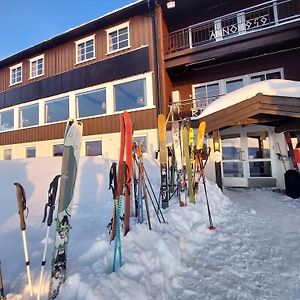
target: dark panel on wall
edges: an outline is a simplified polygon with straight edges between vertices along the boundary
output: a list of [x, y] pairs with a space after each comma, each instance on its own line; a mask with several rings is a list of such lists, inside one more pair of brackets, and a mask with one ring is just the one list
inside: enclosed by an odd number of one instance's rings
[[5, 107], [5, 92], [1, 93], [0, 94], [0, 109]]
[[90, 85], [98, 84], [107, 82], [139, 74], [150, 70], [149, 57], [149, 51], [148, 46], [128, 53], [123, 55], [121, 55], [93, 64], [87, 66], [87, 84]]
[[82, 68], [78, 68], [71, 71], [66, 72], [62, 74], [62, 92], [69, 92], [67, 91], [83, 88], [87, 86], [86, 73], [86, 67], [80, 67]]
[[[63, 138], [66, 124], [67, 123], [63, 122], [62, 123], [46, 125], [37, 127], [17, 130], [0, 133], [0, 145], [15, 144], [19, 144], [29, 142], [58, 139]], [[83, 134], [84, 136], [96, 134], [104, 134], [116, 132], [119, 132], [119, 115], [113, 115], [111, 116], [103, 116], [82, 120], [83, 124]], [[138, 111], [130, 113], [134, 126], [134, 130], [149, 129], [156, 128], [156, 109], [149, 109], [147, 110]]]
[[[61, 88], [61, 74], [59, 75], [53, 76], [41, 81], [40, 84], [41, 84], [40, 89], [40, 95], [36, 95], [36, 99], [52, 96], [58, 94], [60, 94], [62, 89]], [[24, 99], [24, 102], [26, 102], [26, 99]]]
[[22, 101], [21, 97], [22, 93], [22, 88], [20, 87], [12, 89], [11, 90], [7, 90], [5, 94], [5, 107], [7, 107], [21, 103]]
[[11, 89], [0, 93], [0, 99], [4, 97], [4, 107], [10, 106], [59, 94], [65, 92], [111, 81], [146, 72], [150, 70], [149, 57], [149, 47], [145, 47], [140, 49], [102, 61], [82, 67], [57, 75], [16, 88]]
[[21, 97], [26, 101], [31, 101], [36, 99], [36, 95], [40, 95], [40, 81], [37, 81], [30, 84], [24, 85], [22, 88], [22, 93]]

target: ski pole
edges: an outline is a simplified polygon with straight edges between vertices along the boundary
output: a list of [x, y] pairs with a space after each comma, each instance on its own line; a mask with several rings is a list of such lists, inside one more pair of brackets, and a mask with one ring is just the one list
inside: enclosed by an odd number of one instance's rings
[[0, 298], [1, 300], [5, 300], [6, 298], [5, 299], [4, 289], [2, 277], [1, 266], [1, 260], [0, 262]]
[[23, 187], [20, 183], [14, 183], [16, 186], [16, 190], [18, 205], [20, 222], [20, 226], [22, 235], [23, 244], [25, 259], [28, 281], [30, 294], [31, 298], [33, 295], [33, 291], [31, 278], [30, 269], [30, 263], [29, 259], [27, 242], [26, 235], [26, 224], [25, 222], [24, 211], [29, 209], [26, 206], [26, 198], [25, 191]]
[[[157, 205], [157, 209], [160, 213], [164, 224], [165, 223], [166, 223], [165, 219], [162, 212], [160, 208], [159, 202], [155, 194], [153, 187], [151, 183], [148, 175], [145, 168], [143, 169], [146, 176], [147, 181], [149, 185], [151, 191]], [[154, 202], [153, 204], [152, 198], [150, 195], [149, 190], [146, 184], [147, 192], [148, 190], [148, 195], [150, 196], [152, 204], [154, 208]]]
[[[53, 219], [53, 213], [55, 209], [55, 203], [58, 186], [58, 181], [60, 177], [60, 175], [56, 175], [50, 184], [48, 192], [48, 201], [45, 205], [44, 212], [44, 214], [42, 222], [45, 223], [46, 219], [47, 218], [47, 228], [45, 242], [42, 260], [41, 267], [39, 286], [37, 300], [41, 299], [40, 298], [43, 280], [44, 270], [46, 263], [46, 258], [48, 243], [50, 227], [51, 227]], [[48, 211], [48, 218], [47, 217], [47, 211]], [[49, 208], [49, 212], [48, 210], [48, 206]]]
[[[208, 153], [206, 150], [205, 154], [202, 148], [200, 151], [200, 155], [203, 156], [199, 158], [200, 160], [200, 164], [201, 174], [203, 182], [204, 192], [205, 192], [207, 208], [208, 212], [209, 222], [210, 226], [207, 228], [210, 230], [215, 230], [216, 228], [214, 227], [211, 214], [210, 209], [207, 192], [206, 183], [204, 172], [204, 168], [207, 162], [210, 152], [210, 148], [208, 148]], [[205, 159], [205, 163], [203, 166], [203, 157]]]

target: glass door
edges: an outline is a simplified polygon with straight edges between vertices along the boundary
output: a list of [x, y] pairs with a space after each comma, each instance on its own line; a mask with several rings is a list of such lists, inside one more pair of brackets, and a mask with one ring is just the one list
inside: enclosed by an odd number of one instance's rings
[[249, 177], [272, 177], [271, 161], [270, 148], [270, 143], [268, 133], [269, 132], [265, 131], [260, 132], [247, 132], [247, 153], [249, 172]]
[[244, 140], [240, 134], [233, 134], [229, 135], [225, 135], [221, 137], [222, 143], [222, 162], [223, 178], [223, 182], [225, 186], [233, 186], [246, 187], [248, 184], [247, 180], [246, 167], [246, 158], [245, 147], [243, 144]]

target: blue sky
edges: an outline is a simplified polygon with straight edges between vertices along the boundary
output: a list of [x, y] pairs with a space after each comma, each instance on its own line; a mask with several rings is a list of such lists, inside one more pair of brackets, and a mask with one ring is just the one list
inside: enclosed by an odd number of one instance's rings
[[69, 29], [92, 20], [112, 11], [135, 1], [136, 0], [85, 0], [81, 1], [77, 0], [0, 0], [0, 60], [59, 34]]

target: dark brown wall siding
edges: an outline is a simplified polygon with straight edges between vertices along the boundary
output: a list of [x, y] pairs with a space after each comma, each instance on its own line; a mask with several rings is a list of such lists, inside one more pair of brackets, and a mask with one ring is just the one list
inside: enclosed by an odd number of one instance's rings
[[175, 75], [172, 76], [173, 86], [173, 90], [179, 90], [182, 99], [189, 99], [192, 94], [192, 84], [199, 84], [211, 81], [229, 78], [263, 71], [273, 69], [284, 68], [284, 73], [285, 79], [300, 81], [300, 69], [295, 62], [299, 60], [300, 54], [300, 49], [298, 50], [284, 52], [259, 58], [252, 59], [239, 62], [233, 62], [218, 66], [202, 69], [200, 69]]
[[[48, 125], [38, 127], [18, 130], [0, 133], [0, 145], [20, 144], [23, 143], [43, 141], [63, 138], [66, 124], [65, 122], [56, 124]], [[105, 116], [82, 120], [83, 124], [83, 135], [85, 136], [97, 134], [103, 134], [119, 132], [119, 115], [115, 115], [111, 116]], [[151, 129], [157, 127], [156, 122], [156, 109], [150, 109], [148, 110], [138, 111], [129, 113], [133, 122], [134, 130]]]
[[[58, 46], [48, 51], [44, 52], [45, 58], [45, 76], [40, 77], [29, 81], [29, 61], [30, 57], [22, 61], [23, 63], [23, 77], [22, 83], [14, 86], [15, 87], [20, 86], [35, 81], [56, 75], [85, 65], [90, 64], [119, 55], [125, 52], [131, 51], [142, 46], [148, 45], [151, 52], [150, 66], [153, 71], [153, 45], [151, 17], [147, 15], [135, 16], [129, 20], [125, 20], [113, 26], [118, 25], [128, 21], [130, 21], [129, 25], [130, 31], [130, 38], [131, 48], [108, 55], [107, 54], [107, 38], [105, 29], [110, 29], [108, 28], [103, 28], [77, 39]], [[75, 50], [75, 41], [94, 34], [95, 34], [96, 59], [76, 65]], [[7, 67], [0, 69], [0, 92], [9, 88], [9, 65]], [[41, 53], [35, 56], [37, 56], [44, 53]]]

